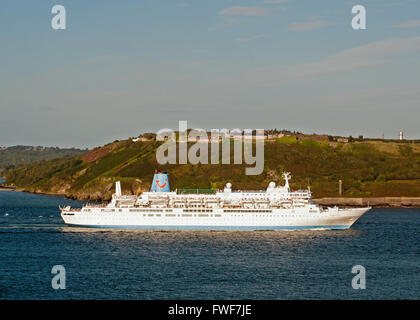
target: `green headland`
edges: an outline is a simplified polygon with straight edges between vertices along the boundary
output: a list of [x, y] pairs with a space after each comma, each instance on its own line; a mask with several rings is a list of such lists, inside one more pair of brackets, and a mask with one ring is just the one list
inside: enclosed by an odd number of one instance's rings
[[[286, 170], [292, 173], [291, 185], [293, 189], [306, 188], [310, 185], [314, 198], [329, 197], [339, 197], [339, 180], [342, 180], [342, 197], [420, 197], [420, 141], [396, 141], [357, 139], [341, 142], [334, 138], [320, 139], [295, 135], [265, 141], [264, 149], [264, 173], [256, 176], [245, 176], [246, 164], [241, 165], [211, 164], [159, 165], [156, 160], [156, 150], [161, 143], [151, 139], [135, 142], [131, 139], [113, 142], [101, 147], [96, 148], [85, 154], [78, 154], [50, 160], [45, 160], [9, 167], [4, 173], [7, 186], [15, 187], [19, 190], [38, 193], [57, 194], [79, 200], [108, 200], [112, 195], [115, 181], [120, 180], [125, 193], [136, 194], [149, 189], [155, 170], [169, 172], [171, 189], [222, 189], [227, 182], [231, 182], [235, 190], [264, 190], [270, 181], [281, 183], [281, 173]], [[233, 150], [231, 156], [233, 163]]]

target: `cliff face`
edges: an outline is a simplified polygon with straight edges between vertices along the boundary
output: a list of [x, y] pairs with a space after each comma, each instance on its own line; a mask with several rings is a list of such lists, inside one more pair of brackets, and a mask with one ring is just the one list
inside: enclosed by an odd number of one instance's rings
[[[234, 189], [245, 190], [258, 190], [265, 189], [270, 181], [281, 183], [279, 178], [284, 170], [292, 172], [291, 186], [295, 189], [306, 188], [309, 182], [315, 197], [338, 197], [338, 180], [343, 180], [343, 197], [420, 197], [420, 145], [413, 145], [393, 143], [329, 143], [325, 141], [306, 140], [302, 141], [282, 139], [265, 144], [264, 173], [257, 176], [245, 176], [245, 168], [250, 165], [201, 164], [195, 165], [159, 165], [156, 161], [156, 150], [160, 143], [154, 141], [134, 142], [130, 140], [117, 141], [91, 151], [87, 154], [24, 165], [8, 171], [6, 184], [30, 192], [60, 194], [70, 198], [85, 200], [109, 200], [112, 194], [114, 182], [120, 179], [124, 193], [136, 194], [149, 189], [155, 169], [169, 172], [172, 189], [191, 188], [205, 189], [214, 188], [222, 189], [227, 182], [231, 182]], [[233, 162], [233, 146], [231, 152], [231, 162]]]

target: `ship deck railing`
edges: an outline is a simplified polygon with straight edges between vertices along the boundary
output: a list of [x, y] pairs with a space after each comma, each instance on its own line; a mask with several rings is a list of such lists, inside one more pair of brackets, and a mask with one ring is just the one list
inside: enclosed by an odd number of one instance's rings
[[80, 208], [71, 208], [68, 210], [64, 209], [64, 211], [75, 212], [81, 212], [82, 209]]
[[219, 190], [213, 189], [177, 189], [177, 193], [180, 194], [217, 194], [215, 193]]
[[108, 204], [106, 203], [92, 204], [94, 203], [88, 203], [83, 207], [88, 208], [103, 208], [107, 207]]

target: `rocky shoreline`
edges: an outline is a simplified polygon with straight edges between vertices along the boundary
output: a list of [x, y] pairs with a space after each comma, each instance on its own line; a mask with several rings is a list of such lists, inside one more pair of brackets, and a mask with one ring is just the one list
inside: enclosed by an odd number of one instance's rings
[[15, 191], [16, 189], [17, 188], [11, 187], [5, 187], [0, 185], [0, 191]]
[[356, 198], [334, 197], [327, 198], [313, 199], [314, 202], [324, 206], [354, 207], [366, 207], [368, 206], [380, 208], [420, 208], [420, 197], [360, 197]]

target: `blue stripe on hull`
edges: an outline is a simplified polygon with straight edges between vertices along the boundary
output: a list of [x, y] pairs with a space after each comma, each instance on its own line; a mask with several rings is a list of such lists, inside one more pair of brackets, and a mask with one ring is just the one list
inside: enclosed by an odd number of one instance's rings
[[73, 225], [76, 226], [93, 228], [128, 229], [158, 230], [256, 230], [299, 230], [322, 229], [341, 230], [350, 228], [350, 225], [323, 226], [177, 226], [155, 225], [151, 226], [139, 225]]

